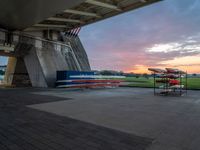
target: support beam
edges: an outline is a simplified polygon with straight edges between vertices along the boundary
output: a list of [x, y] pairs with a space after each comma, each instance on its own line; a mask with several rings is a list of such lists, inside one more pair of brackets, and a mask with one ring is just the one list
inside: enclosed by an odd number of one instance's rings
[[46, 20], [53, 21], [66, 22], [79, 23], [84, 23], [80, 20], [70, 19], [65, 18], [51, 17]]
[[95, 13], [88, 12], [75, 10], [68, 9], [68, 10], [63, 11], [66, 13], [68, 13], [80, 15], [87, 16], [100, 18], [102, 16], [100, 16]]
[[63, 31], [64, 28], [60, 28], [50, 27], [36, 27], [38, 26], [34, 27], [35, 26], [28, 28], [27, 28], [24, 30], [22, 31], [27, 32], [40, 32], [44, 30], [52, 30]]
[[109, 4], [107, 3], [94, 0], [86, 0], [85, 3], [86, 3], [98, 6], [106, 8], [115, 10], [119, 11], [123, 11], [115, 5]]
[[41, 27], [54, 28], [66, 28], [67, 26], [66, 25], [62, 25], [50, 24], [35, 24], [34, 27]]
[[36, 31], [41, 31], [49, 29], [49, 28], [42, 27], [44, 28], [40, 27], [29, 27], [31, 28], [27, 28], [24, 30], [22, 31], [29, 32], [36, 32], [34, 31], [38, 32]]

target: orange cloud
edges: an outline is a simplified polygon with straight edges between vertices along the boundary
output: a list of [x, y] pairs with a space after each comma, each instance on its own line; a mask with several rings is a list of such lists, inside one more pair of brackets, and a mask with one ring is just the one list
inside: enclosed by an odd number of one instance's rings
[[[172, 68], [177, 68], [181, 70], [186, 71], [189, 73], [200, 73], [200, 66], [177, 66], [165, 65], [167, 66], [163, 65], [165, 66], [152, 66], [155, 68], [161, 68], [165, 69], [163, 68], [169, 68], [167, 67]], [[148, 68], [151, 68], [148, 66], [144, 66], [140, 65], [142, 66], [137, 66], [136, 68], [125, 71], [126, 72], [141, 73], [141, 74], [144, 73], [150, 73], [148, 70]]]
[[127, 72], [142, 73], [149, 73], [148, 69], [149, 67], [160, 68], [166, 68], [168, 67], [182, 69], [180, 70], [187, 71], [189, 73], [200, 73], [200, 53], [199, 55], [193, 56], [188, 56], [177, 58], [173, 58], [175, 59], [160, 62], [160, 65], [153, 66], [137, 65], [133, 66], [132, 69], [128, 69]]
[[200, 73], [200, 53], [199, 55], [193, 56], [187, 56], [178, 58], [174, 58], [174, 59], [161, 62], [161, 64], [168, 66], [177, 67], [183, 70], [187, 70], [190, 73]]

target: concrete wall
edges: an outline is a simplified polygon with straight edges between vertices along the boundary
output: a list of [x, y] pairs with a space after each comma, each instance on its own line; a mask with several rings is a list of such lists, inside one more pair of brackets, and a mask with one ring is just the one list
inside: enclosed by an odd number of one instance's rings
[[28, 54], [24, 57], [24, 61], [28, 72], [29, 73], [29, 77], [31, 81], [32, 86], [35, 87], [48, 87], [46, 79], [44, 74], [43, 69], [40, 63], [37, 55], [36, 49], [37, 48], [33, 47]]
[[[59, 42], [46, 40], [39, 38], [34, 38], [26, 36], [19, 35], [15, 35], [13, 39], [14, 39], [13, 44], [15, 45], [14, 58], [9, 58], [9, 61], [6, 75], [6, 79], [9, 84], [14, 84], [17, 86], [25, 85], [26, 82], [29, 86], [28, 81], [30, 79], [32, 87], [54, 87], [56, 80], [56, 72], [60, 70], [70, 70], [91, 71], [87, 55], [80, 40], [78, 36], [70, 37], [66, 36], [64, 42]], [[59, 34], [56, 32], [52, 32], [56, 35], [52, 36], [54, 40], [58, 40]], [[38, 35], [41, 36], [43, 33], [36, 33], [32, 36]], [[3, 43], [4, 40], [4, 36], [2, 32], [1, 37]], [[24, 81], [22, 80], [24, 75]], [[28, 76], [25, 75], [28, 74]]]
[[40, 64], [44, 75], [48, 86], [51, 87], [52, 87], [55, 85], [56, 77], [56, 71], [61, 70], [69, 70], [69, 66], [65, 58], [62, 54], [61, 50], [61, 46], [57, 46], [54, 44], [46, 42], [43, 42], [41, 48], [37, 47], [36, 50], [37, 57], [39, 61], [39, 65]]

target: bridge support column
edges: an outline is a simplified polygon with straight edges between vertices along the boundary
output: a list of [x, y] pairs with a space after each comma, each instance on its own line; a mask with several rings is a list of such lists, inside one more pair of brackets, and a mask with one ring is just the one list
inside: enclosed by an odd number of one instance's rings
[[[46, 87], [54, 87], [56, 80], [56, 72], [62, 70], [70, 70], [89, 71], [91, 70], [87, 55], [84, 49], [78, 36], [73, 36], [67, 37], [67, 35], [63, 38], [62, 42], [54, 40], [46, 40], [41, 38], [37, 38], [21, 35], [15, 36], [13, 43], [16, 49], [12, 53], [13, 57], [9, 57], [8, 65], [6, 73], [5, 82], [10, 85], [21, 86]], [[59, 33], [54, 32], [57, 33], [57, 37], [59, 37]]]
[[13, 77], [14, 74], [17, 61], [17, 58], [13, 57], [9, 57], [8, 60], [8, 62], [6, 70], [4, 79], [4, 83], [7, 85], [12, 85]]
[[23, 86], [27, 87], [32, 85], [30, 80], [29, 75], [27, 71], [27, 69], [23, 58], [9, 57], [7, 66], [4, 79], [4, 83], [9, 86], [10, 86], [14, 85], [12, 86], [25, 87]]

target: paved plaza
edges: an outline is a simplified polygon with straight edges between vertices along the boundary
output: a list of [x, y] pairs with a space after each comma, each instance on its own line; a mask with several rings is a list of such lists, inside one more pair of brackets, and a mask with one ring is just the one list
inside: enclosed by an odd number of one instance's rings
[[77, 89], [73, 90], [61, 89], [0, 89], [0, 150], [197, 150], [200, 146], [200, 91], [189, 91], [188, 95], [180, 97], [166, 96], [153, 96], [153, 89], [143, 88], [124, 88], [98, 89]]

